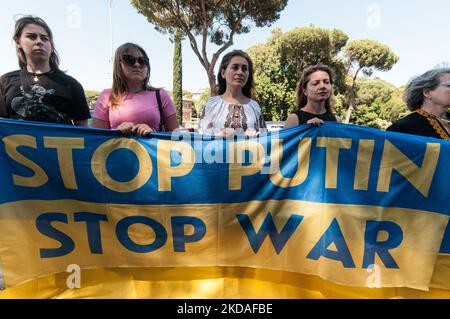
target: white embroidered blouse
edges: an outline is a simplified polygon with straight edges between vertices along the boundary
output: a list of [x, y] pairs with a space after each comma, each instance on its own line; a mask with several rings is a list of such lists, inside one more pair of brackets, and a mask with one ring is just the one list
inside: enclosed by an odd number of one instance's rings
[[266, 125], [261, 112], [259, 104], [255, 101], [251, 99], [248, 103], [242, 105], [229, 103], [225, 101], [219, 96], [214, 96], [207, 101], [199, 125], [199, 134], [209, 134], [213, 135], [222, 131], [226, 128], [232, 128], [239, 132], [240, 131], [254, 130], [259, 131], [266, 128]]

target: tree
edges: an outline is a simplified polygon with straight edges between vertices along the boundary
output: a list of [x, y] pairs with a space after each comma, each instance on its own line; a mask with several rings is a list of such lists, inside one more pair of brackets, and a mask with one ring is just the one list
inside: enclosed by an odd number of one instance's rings
[[[402, 87], [398, 88], [388, 82], [377, 78], [373, 79], [367, 78], [358, 78], [355, 85], [356, 89], [355, 109], [354, 109], [350, 123], [381, 129], [386, 129], [392, 123], [409, 112], [402, 99], [404, 88]], [[346, 110], [346, 104], [348, 99], [345, 95], [337, 94], [333, 104], [335, 113], [345, 116]]]
[[277, 50], [276, 46], [270, 45], [256, 45], [247, 50], [255, 65], [255, 99], [259, 102], [262, 113], [266, 120], [284, 120], [287, 116], [288, 112], [293, 110], [295, 103], [295, 78], [286, 75], [283, 69], [281, 58]]
[[100, 94], [100, 92], [92, 90], [86, 90], [85, 92], [85, 96], [88, 103], [89, 108], [92, 110], [95, 108], [95, 105], [98, 98]]
[[204, 89], [201, 94], [197, 101], [195, 101], [194, 106], [196, 112], [195, 112], [197, 117], [200, 118], [202, 117], [205, 105], [208, 99], [211, 97], [210, 92], [208, 89]]
[[280, 40], [281, 48], [281, 57], [285, 65], [290, 65], [295, 75], [295, 79], [299, 79], [303, 71], [307, 66], [322, 63], [328, 65], [334, 70], [336, 77], [336, 85], [340, 91], [345, 90], [345, 84], [346, 66], [345, 61], [338, 56], [341, 50], [346, 44], [348, 40], [348, 36], [342, 31], [338, 29], [325, 29], [311, 25], [307, 27], [295, 28], [290, 31], [283, 34]]
[[177, 116], [180, 124], [182, 123], [183, 115], [183, 101], [182, 78], [182, 45], [181, 40], [182, 36], [178, 29], [175, 34], [174, 41], [174, 46], [173, 69], [173, 94], [174, 102], [177, 112]]
[[385, 129], [390, 124], [392, 119], [390, 116], [393, 108], [404, 107], [402, 102], [395, 99], [395, 94], [396, 88], [391, 84], [380, 79], [359, 78], [357, 81], [357, 87], [355, 104], [357, 107], [355, 108], [352, 123], [359, 125], [363, 125], [380, 129]]
[[348, 107], [344, 123], [349, 123], [352, 112], [355, 107], [356, 81], [359, 72], [362, 71], [364, 75], [369, 76], [373, 74], [374, 70], [385, 71], [390, 70], [399, 59], [399, 57], [393, 53], [389, 47], [376, 41], [368, 39], [361, 40], [355, 40], [348, 43], [344, 50], [349, 60], [349, 65], [355, 67], [355, 71], [353, 75], [352, 82], [349, 94]]
[[[155, 29], [163, 33], [175, 34], [175, 30], [180, 30], [189, 40], [192, 49], [207, 73], [211, 94], [216, 96], [216, 78], [214, 72], [215, 66], [221, 54], [231, 46], [235, 35], [249, 32], [253, 23], [258, 27], [262, 27], [270, 25], [279, 18], [279, 14], [285, 7], [288, 0], [242, 0], [238, 1], [232, 0], [130, 0], [132, 5], [137, 9], [139, 13], [147, 17], [148, 21], [155, 25]], [[207, 52], [208, 40], [220, 48], [209, 58]], [[201, 35], [201, 45], [199, 45], [195, 36]]]
[[295, 111], [296, 88], [297, 82], [302, 72], [307, 66], [322, 63], [329, 64], [336, 72], [335, 90], [337, 93], [346, 91], [345, 74], [347, 68], [346, 61], [339, 57], [342, 48], [346, 45], [348, 37], [343, 31], [335, 29], [323, 29], [312, 25], [307, 27], [297, 28], [285, 33], [280, 29], [274, 29], [271, 36], [265, 44], [253, 46], [247, 50], [255, 65], [255, 95], [267, 120], [285, 120], [290, 112]]

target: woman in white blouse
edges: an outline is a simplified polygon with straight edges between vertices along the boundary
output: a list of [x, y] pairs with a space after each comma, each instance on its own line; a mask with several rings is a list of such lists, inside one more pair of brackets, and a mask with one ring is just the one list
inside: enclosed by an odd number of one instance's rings
[[249, 137], [257, 136], [261, 130], [266, 128], [266, 126], [258, 103], [252, 99], [253, 79], [253, 64], [248, 54], [240, 50], [234, 50], [223, 57], [218, 74], [218, 95], [210, 98], [206, 103], [201, 120], [199, 124], [199, 133], [218, 135], [227, 138], [237, 134], [244, 134]]

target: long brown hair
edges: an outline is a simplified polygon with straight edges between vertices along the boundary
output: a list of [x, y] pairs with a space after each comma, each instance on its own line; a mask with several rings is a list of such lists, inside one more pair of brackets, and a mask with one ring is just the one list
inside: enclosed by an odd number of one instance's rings
[[[112, 92], [109, 99], [110, 104], [108, 105], [112, 108], [117, 107], [123, 100], [126, 96], [129, 91], [129, 89], [121, 64], [122, 60], [122, 56], [127, 53], [131, 50], [139, 50], [148, 62], [148, 56], [143, 48], [136, 44], [130, 43], [125, 43], [117, 48], [115, 54], [113, 66], [113, 75]], [[155, 88], [149, 85], [150, 71], [150, 62], [147, 63], [148, 72], [146, 77], [142, 84], [142, 90], [155, 90]]]
[[[59, 56], [55, 48], [52, 31], [43, 19], [33, 16], [23, 16], [16, 21], [13, 36], [13, 40], [18, 43], [24, 29], [27, 25], [32, 24], [37, 25], [43, 28], [46, 32], [49, 38], [51, 45], [52, 49], [49, 61], [50, 68], [54, 71], [61, 71], [59, 68]], [[22, 69], [26, 69], [27, 63], [26, 55], [22, 48], [18, 48], [16, 44], [16, 51], [18, 59], [19, 67]]]
[[224, 94], [227, 86], [226, 81], [223, 77], [221, 71], [226, 70], [230, 62], [233, 57], [238, 56], [246, 59], [249, 67], [249, 76], [246, 85], [242, 89], [242, 93], [247, 97], [251, 99], [252, 97], [252, 93], [254, 81], [253, 77], [254, 75], [254, 69], [252, 60], [248, 54], [241, 50], [233, 50], [225, 55], [222, 60], [217, 76], [218, 80], [218, 86], [217, 91], [218, 95]]
[[[333, 72], [331, 68], [324, 64], [318, 64], [316, 65], [307, 67], [303, 72], [297, 85], [297, 109], [299, 110], [307, 104], [308, 100], [307, 96], [304, 93], [308, 83], [310, 79], [310, 75], [318, 71], [322, 71], [327, 72], [330, 78], [330, 83], [333, 84], [334, 78]], [[331, 100], [331, 95], [325, 102], [325, 107], [327, 111], [332, 112], [332, 108], [330, 100]]]

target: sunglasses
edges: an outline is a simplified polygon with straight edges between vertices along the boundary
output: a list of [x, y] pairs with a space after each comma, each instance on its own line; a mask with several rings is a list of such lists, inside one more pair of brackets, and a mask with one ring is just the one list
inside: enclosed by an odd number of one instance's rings
[[122, 58], [122, 62], [131, 67], [135, 65], [136, 61], [137, 61], [140, 66], [148, 66], [149, 64], [149, 59], [144, 57], [137, 57], [137, 58], [131, 55], [123, 55]]

